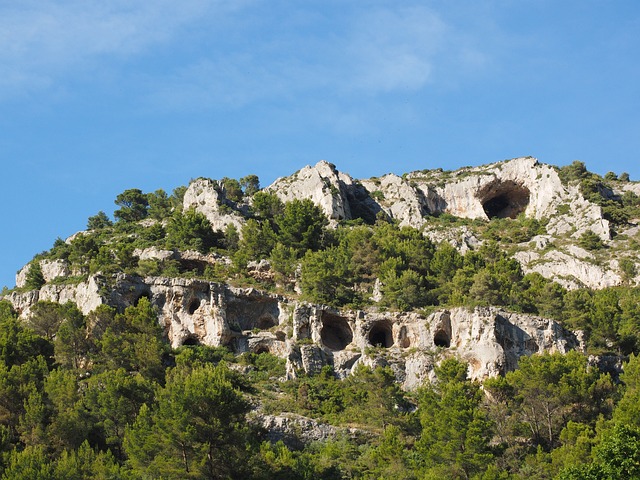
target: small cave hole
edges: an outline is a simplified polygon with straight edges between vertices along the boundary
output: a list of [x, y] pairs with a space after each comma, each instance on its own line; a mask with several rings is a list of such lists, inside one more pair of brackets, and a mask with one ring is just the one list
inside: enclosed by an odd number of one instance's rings
[[146, 291], [137, 296], [136, 300], [135, 298], [134, 306], [138, 306], [139, 303], [142, 298], [146, 298], [151, 304], [151, 293], [147, 291]]
[[369, 333], [368, 338], [370, 345], [377, 347], [390, 348], [393, 344], [392, 327], [390, 321], [379, 321], [374, 324], [371, 329]]
[[271, 328], [276, 325], [276, 323], [274, 319], [269, 315], [264, 315], [259, 318], [259, 319], [256, 325], [256, 327], [262, 330], [266, 330]]
[[196, 337], [190, 336], [191, 337], [187, 337], [182, 343], [183, 346], [196, 346], [200, 344], [200, 343]]
[[254, 349], [254, 353], [257, 355], [264, 353], [270, 353], [270, 352], [269, 348], [265, 345], [259, 345]]
[[322, 316], [322, 328], [320, 333], [322, 342], [328, 349], [335, 351], [343, 350], [353, 339], [353, 335], [348, 323], [345, 318], [335, 315], [324, 313]]
[[448, 334], [443, 330], [438, 330], [440, 331], [437, 331], [434, 337], [434, 345], [438, 347], [442, 347], [446, 348], [450, 347], [450, 344], [451, 340]]
[[191, 301], [188, 307], [188, 313], [191, 315], [193, 315], [198, 308], [199, 308], [201, 304], [200, 300], [196, 298]]
[[408, 336], [407, 328], [406, 326], [402, 326], [400, 330], [398, 339], [400, 348], [409, 348], [411, 344], [411, 342]]
[[498, 185], [492, 185], [485, 193], [481, 195], [483, 208], [488, 218], [508, 218], [515, 219], [517, 216], [525, 211], [529, 203], [530, 197], [530, 191], [525, 187], [512, 182], [505, 182]]

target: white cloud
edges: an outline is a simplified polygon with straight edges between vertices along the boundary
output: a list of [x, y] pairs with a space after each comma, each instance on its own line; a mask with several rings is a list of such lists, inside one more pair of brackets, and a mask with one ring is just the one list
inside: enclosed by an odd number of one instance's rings
[[[298, 25], [294, 31], [276, 31], [249, 45], [234, 44], [231, 51], [211, 51], [208, 55], [178, 69], [160, 81], [160, 86], [154, 85], [158, 78], [148, 78], [152, 104], [169, 108], [208, 108], [214, 106], [235, 107], [262, 100], [307, 99], [311, 96], [331, 101], [347, 96], [376, 95], [401, 91], [417, 91], [425, 87], [439, 68], [451, 65], [453, 57], [465, 64], [467, 58], [476, 63], [480, 56], [472, 45], [449, 26], [434, 11], [421, 7], [411, 8], [379, 9], [372, 11], [358, 9], [350, 18], [319, 25]], [[323, 31], [328, 26], [334, 27], [331, 32]], [[312, 15], [310, 21], [318, 21]], [[254, 32], [247, 32], [249, 38]]]
[[[92, 81], [96, 78], [114, 78], [113, 82], [141, 95], [155, 108], [170, 110], [220, 108], [236, 108], [259, 101], [303, 102], [310, 97], [337, 102], [346, 97], [373, 96], [403, 91], [417, 92], [433, 82], [445, 79], [456, 62], [476, 68], [482, 58], [472, 40], [461, 35], [435, 11], [424, 7], [366, 8], [327, 11], [325, 16], [303, 15], [304, 7], [289, 11], [281, 5], [251, 0], [153, 0], [62, 0], [46, 2], [23, 0], [12, 7], [0, 2], [0, 98], [33, 91], [53, 92], [67, 87], [69, 80], [80, 78], [80, 82]], [[144, 54], [153, 67], [125, 62]], [[177, 52], [187, 52], [183, 58], [177, 53], [163, 58], [165, 49], [170, 51], [177, 46]], [[224, 29], [226, 34], [220, 34], [217, 27]]]
[[[179, 30], [212, 10], [223, 11], [229, 10], [228, 2], [214, 2], [202, 0], [153, 0], [107, 0], [97, 1], [81, 0], [51, 1], [46, 2], [23, 0], [19, 2], [1, 2], [0, 7], [0, 96], [28, 91], [50, 85], [73, 69], [88, 61], [106, 56], [124, 58], [144, 52], [153, 46], [169, 41]], [[242, 2], [232, 2], [235, 9]]]
[[356, 22], [353, 37], [348, 40], [347, 51], [347, 59], [353, 66], [351, 72], [351, 83], [354, 88], [361, 88], [371, 92], [385, 92], [397, 89], [406, 89], [415, 90], [421, 88], [429, 81], [437, 54], [444, 47], [449, 29], [438, 15], [425, 8], [407, 8], [409, 9], [381, 10], [366, 14]]

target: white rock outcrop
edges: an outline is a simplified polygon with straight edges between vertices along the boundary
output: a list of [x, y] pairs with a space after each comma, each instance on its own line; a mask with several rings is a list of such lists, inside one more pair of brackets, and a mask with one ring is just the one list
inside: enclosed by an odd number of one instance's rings
[[277, 179], [267, 190], [274, 193], [284, 202], [291, 201], [295, 199], [310, 199], [321, 208], [330, 220], [340, 220], [353, 218], [347, 198], [347, 189], [353, 186], [353, 180], [349, 175], [339, 172], [334, 165], [326, 161], [320, 161], [314, 166], [307, 166], [290, 176]]
[[212, 226], [213, 230], [220, 230], [224, 231], [228, 226], [232, 224], [240, 231], [245, 221], [243, 217], [234, 213], [228, 213], [222, 210], [220, 206], [226, 199], [222, 188], [219, 183], [209, 179], [199, 178], [190, 183], [183, 197], [183, 209], [186, 210], [193, 208], [198, 212], [202, 214], [208, 219]]
[[[57, 278], [69, 276], [70, 272], [68, 262], [62, 259], [54, 260], [43, 259], [38, 262], [42, 271], [43, 277], [47, 283]], [[31, 263], [23, 267], [16, 275], [16, 285], [18, 288], [22, 288], [26, 286], [27, 276], [32, 264]]]
[[372, 366], [389, 366], [406, 389], [411, 389], [432, 378], [434, 365], [443, 358], [455, 356], [468, 362], [470, 378], [480, 379], [513, 370], [521, 356], [542, 352], [562, 352], [581, 347], [577, 337], [553, 321], [535, 316], [511, 313], [496, 308], [456, 309], [438, 311], [426, 317], [414, 312], [340, 311], [317, 305], [292, 302], [283, 297], [248, 288], [236, 288], [217, 283], [191, 279], [152, 277], [144, 278], [119, 275], [107, 297], [100, 296], [104, 285], [102, 277], [95, 276], [75, 286], [45, 285], [39, 292], [13, 293], [6, 297], [23, 316], [27, 316], [31, 307], [40, 299], [62, 303], [75, 302], [85, 315], [104, 302], [122, 311], [145, 296], [159, 312], [159, 320], [173, 348], [188, 344], [202, 344], [212, 346], [226, 346], [234, 352], [269, 352], [286, 359], [288, 376], [293, 378], [300, 369], [315, 374], [326, 365], [331, 365], [339, 376], [346, 376], [361, 364]]

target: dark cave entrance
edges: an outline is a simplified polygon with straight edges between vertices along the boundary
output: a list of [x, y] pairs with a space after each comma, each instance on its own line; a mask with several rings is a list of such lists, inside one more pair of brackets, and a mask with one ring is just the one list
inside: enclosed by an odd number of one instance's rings
[[489, 219], [496, 218], [509, 218], [513, 219], [525, 211], [529, 203], [530, 197], [530, 192], [527, 188], [511, 181], [489, 185], [479, 196], [485, 213]]
[[379, 347], [388, 348], [392, 346], [393, 342], [392, 327], [391, 322], [385, 320], [376, 322], [372, 327], [369, 333], [368, 338], [370, 344], [375, 347]]
[[450, 337], [443, 329], [437, 331], [434, 337], [434, 345], [438, 347], [440, 347], [449, 348], [450, 346], [451, 341]]
[[320, 333], [322, 342], [328, 349], [335, 351], [343, 350], [353, 339], [353, 335], [346, 318], [325, 312], [322, 315], [322, 328]]
[[197, 299], [193, 299], [189, 304], [188, 309], [188, 313], [191, 315], [193, 315], [198, 308], [199, 308], [201, 304], [200, 300], [196, 298]]
[[410, 337], [409, 339], [407, 328], [406, 326], [402, 326], [400, 330], [398, 340], [399, 338], [399, 346], [402, 348], [409, 348], [411, 344]]
[[255, 354], [257, 355], [265, 353], [270, 353], [270, 352], [269, 348], [265, 345], [260, 345], [255, 348], [254, 353]]
[[196, 337], [190, 336], [191, 337], [187, 337], [182, 343], [183, 346], [195, 346], [200, 345], [200, 343]]
[[150, 291], [146, 291], [142, 293], [135, 299], [134, 305], [137, 306], [142, 298], [146, 298], [151, 304], [152, 295]]
[[256, 326], [257, 328], [263, 330], [267, 330], [271, 328], [276, 325], [276, 322], [271, 315], [265, 314], [259, 318], [257, 323]]

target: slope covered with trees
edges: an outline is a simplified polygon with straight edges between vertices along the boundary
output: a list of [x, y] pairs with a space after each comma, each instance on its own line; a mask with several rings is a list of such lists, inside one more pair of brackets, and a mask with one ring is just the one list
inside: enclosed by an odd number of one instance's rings
[[[463, 254], [447, 242], [435, 243], [414, 227], [402, 227], [385, 217], [329, 223], [322, 210], [310, 200], [281, 201], [275, 194], [260, 189], [258, 178], [252, 175], [236, 180], [220, 180], [221, 211], [244, 218], [242, 225], [215, 231], [204, 213], [182, 207], [186, 187], [146, 194], [134, 188], [117, 196], [113, 220], [102, 211], [88, 219], [88, 230], [67, 241], [57, 239], [51, 249], [33, 258], [22, 291], [37, 290], [45, 284], [40, 260], [65, 260], [71, 273], [49, 281], [74, 283], [98, 272], [108, 280], [117, 274], [195, 278], [256, 287], [311, 302], [347, 308], [427, 311], [441, 307], [494, 305], [558, 320], [567, 328], [584, 331], [588, 353], [616, 355], [626, 365], [620, 378], [602, 372], [581, 353], [538, 355], [521, 359], [518, 370], [478, 383], [467, 378], [467, 365], [451, 357], [435, 368], [437, 380], [410, 392], [402, 391], [389, 367], [359, 367], [352, 376], [339, 380], [327, 366], [319, 374], [282, 382], [285, 361], [269, 353], [235, 355], [223, 347], [195, 345], [171, 349], [151, 304], [145, 297], [121, 312], [104, 304], [85, 316], [73, 303], [38, 302], [24, 320], [6, 300], [0, 301], [0, 468], [2, 478], [52, 479], [57, 478], [280, 478], [519, 479], [637, 478], [640, 474], [640, 397], [640, 289], [632, 284], [600, 290], [582, 289], [568, 290], [536, 273], [525, 274], [509, 248], [545, 232], [546, 221], [523, 217], [468, 221], [444, 214], [430, 220], [438, 227], [461, 226], [472, 230], [483, 243]], [[261, 422], [262, 415], [309, 418], [334, 427], [330, 439], [316, 442], [274, 441]], [[135, 252], [151, 248], [215, 254], [230, 261], [204, 265], [173, 258], [142, 258]], [[574, 164], [562, 172], [567, 181], [579, 181], [583, 190], [595, 196], [610, 179], [600, 179]], [[618, 203], [601, 205], [616, 225], [627, 224], [635, 219], [637, 204], [630, 194]], [[255, 276], [251, 265], [267, 259], [270, 274]], [[608, 248], [584, 236], [585, 249]]]

